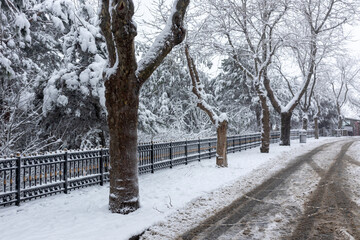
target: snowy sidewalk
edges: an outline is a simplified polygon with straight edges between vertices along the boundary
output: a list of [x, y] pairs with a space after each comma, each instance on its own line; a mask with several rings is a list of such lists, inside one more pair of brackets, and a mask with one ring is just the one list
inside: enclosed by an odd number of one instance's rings
[[[204, 160], [150, 174], [140, 176], [140, 193], [141, 209], [131, 214], [124, 216], [110, 213], [107, 208], [109, 190], [108, 185], [91, 187], [71, 192], [69, 195], [59, 195], [25, 203], [20, 207], [12, 207], [0, 209], [0, 234], [2, 240], [24, 240], [37, 239], [60, 240], [98, 240], [127, 239], [132, 236], [140, 233], [152, 225], [167, 220], [174, 223], [166, 227], [165, 239], [187, 230], [195, 224], [209, 216], [213, 212], [227, 205], [231, 202], [256, 186], [275, 172], [282, 168], [296, 156], [300, 155], [321, 144], [342, 139], [340, 138], [321, 138], [320, 140], [308, 139], [308, 144], [299, 144], [297, 140], [292, 140], [292, 147], [281, 147], [276, 144], [271, 145], [270, 154], [260, 154], [258, 148], [248, 150], [228, 155], [229, 161], [229, 168], [216, 168], [214, 159]], [[152, 236], [147, 233], [147, 239], [158, 239], [162, 236]], [[182, 219], [189, 216], [185, 211], [191, 211], [191, 219]]]

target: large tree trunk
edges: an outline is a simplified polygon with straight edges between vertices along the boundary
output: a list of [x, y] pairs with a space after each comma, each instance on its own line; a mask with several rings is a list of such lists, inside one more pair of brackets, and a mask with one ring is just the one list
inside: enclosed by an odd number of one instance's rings
[[217, 128], [217, 147], [216, 152], [217, 150], [216, 161], [216, 165], [220, 167], [226, 167], [228, 166], [227, 157], [227, 134], [228, 122], [226, 121], [220, 122]]
[[270, 113], [266, 98], [266, 96], [262, 95], [260, 97], [261, 102], [262, 114], [261, 121], [262, 125], [261, 142], [260, 152], [263, 153], [269, 153], [270, 137]]
[[159, 34], [150, 48], [141, 61], [137, 65], [135, 50], [135, 37], [137, 33], [136, 25], [132, 18], [134, 14], [134, 4], [132, 0], [122, 1], [116, 1], [102, 0], [102, 7], [100, 17], [101, 21], [100, 26], [103, 34], [105, 38], [108, 51], [108, 67], [104, 72], [106, 92], [106, 105], [108, 113], [108, 121], [110, 137], [110, 188], [109, 207], [112, 212], [126, 214], [135, 211], [139, 206], [139, 194], [137, 172], [138, 174], [137, 143], [137, 129], [139, 96], [139, 92], [141, 87], [161, 63], [174, 46], [178, 45], [184, 40], [186, 32], [183, 26], [183, 21], [186, 10], [189, 4], [189, 0], [175, 0], [173, 4], [173, 10], [165, 29]]
[[280, 145], [285, 146], [290, 146], [290, 138], [291, 122], [292, 112], [282, 112], [281, 115], [281, 130], [280, 141]]
[[319, 139], [319, 132], [318, 121], [318, 117], [315, 117], [314, 120], [315, 130], [314, 128], [315, 133], [314, 131], [315, 137], [315, 139]]
[[139, 89], [132, 84], [136, 84], [136, 79], [134, 74], [132, 81], [130, 79], [116, 79], [117, 75], [113, 75], [110, 79], [105, 82], [106, 88], [106, 105], [108, 113], [108, 121], [110, 137], [110, 187], [109, 208], [114, 213], [126, 214], [134, 211], [139, 208], [139, 192], [138, 184], [137, 137], [138, 110], [139, 100]]

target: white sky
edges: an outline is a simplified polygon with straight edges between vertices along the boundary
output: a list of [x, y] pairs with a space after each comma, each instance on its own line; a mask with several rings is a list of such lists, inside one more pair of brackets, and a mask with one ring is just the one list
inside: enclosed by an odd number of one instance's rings
[[349, 51], [349, 53], [355, 56], [360, 56], [360, 25], [355, 25], [357, 26], [349, 26], [345, 27], [345, 32], [349, 34], [349, 38], [350, 38], [348, 42], [347, 47]]
[[[347, 44], [347, 48], [350, 55], [351, 54], [355, 59], [359, 59], [359, 68], [360, 66], [360, 25], [355, 25], [357, 26], [346, 26], [345, 31], [349, 34], [349, 38], [350, 38]], [[347, 117], [353, 118], [360, 119], [360, 110], [349, 106], [345, 106], [343, 110], [343, 114]]]

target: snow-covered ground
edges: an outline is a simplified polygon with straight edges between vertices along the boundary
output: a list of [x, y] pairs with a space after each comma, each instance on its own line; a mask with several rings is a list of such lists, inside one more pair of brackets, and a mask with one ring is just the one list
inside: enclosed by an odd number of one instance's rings
[[358, 142], [353, 143], [349, 150], [347, 154], [349, 155], [350, 159], [348, 159], [348, 163], [346, 168], [347, 178], [347, 187], [350, 191], [352, 200], [359, 206], [360, 206], [360, 188], [359, 190], [360, 182], [360, 155], [359, 151], [360, 147], [360, 141], [356, 141]]
[[[339, 140], [343, 138], [321, 138], [320, 140], [308, 139], [308, 143], [300, 144], [297, 140], [293, 140], [291, 147], [281, 147], [276, 144], [271, 145], [271, 154], [261, 154], [257, 148], [228, 155], [229, 161], [229, 168], [216, 168], [214, 159], [205, 160], [178, 167], [140, 176], [140, 192], [141, 208], [132, 214], [126, 215], [111, 214], [108, 210], [108, 202], [109, 186], [96, 186], [74, 191], [67, 195], [63, 194], [26, 203], [19, 207], [12, 207], [0, 209], [0, 240], [25, 240], [36, 239], [59, 240], [89, 240], [94, 239], [111, 240], [115, 239], [119, 240], [126, 239], [147, 229], [153, 225], [162, 226], [162, 230], [166, 235], [165, 239], [187, 230], [195, 223], [200, 221], [255, 187], [276, 172], [284, 167], [297, 156], [302, 154], [324, 143]], [[151, 231], [148, 231], [143, 238], [150, 239], [158, 239], [159, 235], [152, 237]], [[190, 215], [190, 221], [185, 221]], [[184, 212], [191, 211], [191, 215]], [[172, 221], [171, 225], [165, 224]]]

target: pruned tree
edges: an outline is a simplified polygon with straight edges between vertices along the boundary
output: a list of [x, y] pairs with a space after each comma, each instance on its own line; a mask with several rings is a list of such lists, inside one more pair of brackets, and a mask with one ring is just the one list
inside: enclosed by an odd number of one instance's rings
[[137, 136], [139, 95], [142, 86], [174, 46], [180, 44], [185, 37], [186, 32], [183, 22], [184, 16], [190, 1], [188, 0], [176, 0], [173, 4], [173, 8], [166, 26], [156, 38], [153, 44], [143, 58], [138, 63], [136, 60], [134, 40], [137, 34], [136, 25], [133, 20], [134, 10], [134, 4], [132, 0], [103, 0], [101, 12], [101, 28], [106, 40], [108, 52], [108, 67], [105, 71], [106, 104], [110, 137], [110, 187], [109, 208], [114, 213], [126, 214], [134, 211], [139, 208], [139, 192], [137, 170], [138, 172], [137, 149]]
[[207, 100], [207, 95], [204, 89], [204, 85], [201, 81], [194, 61], [190, 54], [188, 45], [185, 45], [185, 53], [187, 60], [189, 73], [191, 78], [192, 86], [192, 93], [196, 96], [197, 100], [197, 106], [206, 113], [209, 117], [211, 121], [215, 126], [217, 130], [217, 137], [216, 160], [216, 165], [220, 167], [228, 167], [227, 156], [227, 137], [228, 119], [226, 113], [222, 113], [218, 114], [211, 105], [210, 106]]

